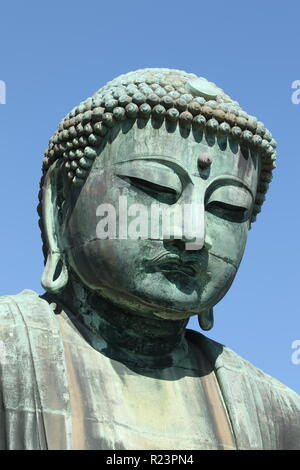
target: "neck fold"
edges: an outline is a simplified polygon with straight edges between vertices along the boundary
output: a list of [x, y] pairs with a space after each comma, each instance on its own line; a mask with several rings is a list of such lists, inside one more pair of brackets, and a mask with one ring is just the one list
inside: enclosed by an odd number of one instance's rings
[[187, 320], [166, 320], [158, 318], [148, 318], [122, 309], [84, 287], [80, 282], [69, 282], [68, 287], [59, 295], [46, 294], [43, 296], [47, 301], [56, 303], [58, 308], [64, 310], [70, 319], [93, 348], [113, 359], [133, 367], [150, 368], [166, 368], [178, 363], [187, 355], [187, 345], [184, 334]]

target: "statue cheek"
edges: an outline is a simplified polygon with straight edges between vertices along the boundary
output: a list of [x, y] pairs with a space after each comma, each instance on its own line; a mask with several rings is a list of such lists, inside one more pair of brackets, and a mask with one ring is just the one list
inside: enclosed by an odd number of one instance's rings
[[111, 246], [113, 242], [112, 240], [105, 240], [105, 244], [103, 247], [103, 241], [97, 240], [92, 240], [80, 245], [81, 244], [71, 247], [66, 250], [68, 261], [73, 269], [85, 285], [93, 289], [97, 289], [101, 286], [111, 284], [112, 274], [113, 276], [112, 267], [117, 261], [114, 256], [114, 252]]
[[100, 239], [94, 239], [82, 244], [78, 244], [66, 250], [68, 261], [73, 269], [81, 279], [83, 283], [92, 289], [96, 290], [105, 287], [115, 290], [121, 290], [126, 291], [134, 286], [137, 279], [141, 277], [143, 273], [141, 262], [142, 258], [142, 254], [146, 248], [135, 240], [131, 241], [114, 239], [98, 240]]
[[67, 201], [68, 207], [66, 211], [66, 216], [61, 229], [64, 249], [81, 246], [97, 238], [97, 228], [99, 221], [105, 214], [104, 212], [100, 214], [99, 207], [105, 208], [105, 206], [110, 206], [114, 211], [115, 201], [115, 195], [113, 190], [107, 187], [105, 175], [101, 174], [97, 174], [90, 177], [82, 188], [76, 198], [73, 198]]
[[214, 216], [210, 214], [206, 214], [207, 222], [207, 238], [210, 243], [209, 251], [225, 261], [227, 261], [232, 264], [238, 269], [240, 263], [243, 256], [247, 240], [248, 232], [248, 222], [236, 223], [225, 220]]

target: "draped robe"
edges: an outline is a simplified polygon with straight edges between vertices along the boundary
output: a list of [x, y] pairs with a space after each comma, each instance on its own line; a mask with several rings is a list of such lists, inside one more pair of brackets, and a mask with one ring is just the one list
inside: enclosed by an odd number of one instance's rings
[[197, 364], [183, 363], [162, 371], [134, 370], [92, 348], [65, 314], [56, 315], [48, 303], [32, 291], [26, 290], [17, 295], [0, 297], [0, 449], [190, 449], [300, 449], [300, 398], [298, 394], [255, 367], [228, 348], [194, 331], [186, 330], [186, 342], [197, 357]]

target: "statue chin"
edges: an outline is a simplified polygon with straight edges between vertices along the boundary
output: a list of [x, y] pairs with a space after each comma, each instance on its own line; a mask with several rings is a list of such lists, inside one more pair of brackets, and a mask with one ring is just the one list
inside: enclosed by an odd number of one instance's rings
[[[140, 250], [136, 250], [132, 256], [126, 256], [126, 240], [121, 243], [112, 244], [105, 249], [106, 259], [115, 260], [110, 263], [103, 263], [104, 256], [95, 256], [95, 242], [90, 252], [88, 246], [69, 252], [69, 259], [72, 269], [80, 280], [81, 284], [121, 309], [140, 316], [173, 320], [184, 319], [210, 309], [220, 301], [229, 289], [238, 270], [232, 264], [220, 259], [212, 254], [208, 254], [206, 263], [200, 270], [198, 263], [198, 271], [180, 266], [174, 265], [154, 270], [142, 263], [140, 253], [147, 251], [144, 242], [140, 242]], [[130, 275], [124, 276], [124, 271]], [[114, 269], [117, 264], [118, 270]], [[150, 246], [147, 241], [146, 246]]]

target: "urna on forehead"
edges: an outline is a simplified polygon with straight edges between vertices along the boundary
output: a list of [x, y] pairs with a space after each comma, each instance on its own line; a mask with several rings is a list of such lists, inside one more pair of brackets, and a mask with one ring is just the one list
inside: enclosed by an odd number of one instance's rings
[[173, 132], [175, 127], [179, 129], [183, 138], [191, 132], [224, 138], [228, 138], [258, 154], [261, 161], [261, 171], [252, 219], [254, 221], [263, 201], [271, 179], [276, 157], [276, 144], [270, 132], [253, 116], [248, 115], [239, 105], [214, 84], [201, 77], [178, 70], [166, 69], [143, 69], [117, 77], [71, 111], [61, 122], [56, 133], [50, 140], [43, 163], [44, 175], [53, 162], [60, 159], [66, 176], [72, 184], [79, 186], [83, 185], [96, 157], [104, 146], [116, 127], [124, 126], [125, 121], [138, 126], [150, 122], [154, 129], [164, 126], [167, 132]]

